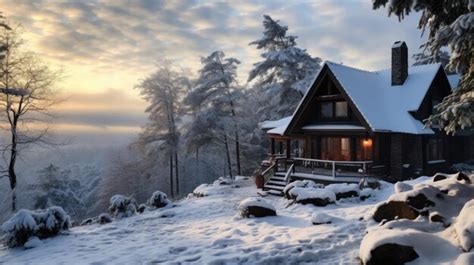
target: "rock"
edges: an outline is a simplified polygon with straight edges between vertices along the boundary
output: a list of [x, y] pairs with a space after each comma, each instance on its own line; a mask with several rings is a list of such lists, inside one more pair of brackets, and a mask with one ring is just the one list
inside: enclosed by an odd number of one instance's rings
[[389, 201], [379, 205], [372, 217], [375, 221], [380, 222], [383, 220], [391, 221], [397, 219], [407, 219], [414, 220], [419, 216], [419, 212], [414, 209], [404, 202], [400, 201]]
[[344, 198], [357, 197], [359, 194], [355, 191], [346, 191], [348, 192], [336, 193], [336, 200], [339, 200]]
[[240, 215], [245, 218], [248, 218], [252, 216], [257, 217], [276, 216], [276, 211], [272, 209], [267, 208], [258, 206], [248, 206], [240, 210]]
[[464, 182], [468, 184], [471, 184], [471, 180], [470, 179], [467, 175], [462, 172], [458, 172], [456, 177], [457, 181], [462, 182]]
[[332, 203], [332, 201], [328, 198], [309, 198], [305, 199], [299, 200], [297, 202], [302, 204], [304, 205], [308, 204], [312, 204], [316, 206], [322, 207], [327, 206], [327, 205]]
[[430, 207], [435, 206], [435, 203], [429, 200], [424, 194], [420, 193], [413, 197], [408, 197], [406, 203], [412, 207], [416, 209], [421, 210], [427, 207]]
[[276, 216], [276, 209], [266, 200], [262, 198], [258, 197], [250, 197], [240, 202], [239, 206], [240, 214], [242, 217], [247, 218], [252, 217], [250, 216], [257, 217]]
[[402, 265], [406, 263], [415, 260], [420, 256], [416, 252], [413, 247], [391, 243], [387, 243], [377, 247], [371, 251], [371, 259], [365, 265]]
[[442, 180], [447, 179], [447, 176], [445, 174], [441, 173], [436, 173], [433, 177], [433, 182], [441, 181]]
[[316, 212], [312, 214], [311, 221], [313, 225], [331, 224], [334, 218], [334, 217], [323, 213], [317, 212]]
[[437, 212], [434, 212], [430, 214], [429, 218], [431, 222], [437, 222], [442, 223], [445, 227], [446, 225], [446, 218], [445, 218], [442, 216]]

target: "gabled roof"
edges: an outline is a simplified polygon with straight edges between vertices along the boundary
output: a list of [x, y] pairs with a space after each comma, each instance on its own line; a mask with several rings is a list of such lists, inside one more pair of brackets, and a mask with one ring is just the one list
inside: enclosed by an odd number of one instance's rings
[[[391, 86], [391, 69], [372, 72], [358, 69], [327, 61], [326, 61], [322, 69], [327, 67], [332, 73], [357, 110], [362, 116], [365, 122], [373, 132], [394, 132], [416, 134], [434, 134], [432, 130], [424, 127], [423, 123], [412, 116], [410, 112], [418, 110], [433, 81], [440, 70], [444, 73], [441, 64], [433, 64], [408, 67], [408, 76], [403, 85], [397, 86]], [[292, 125], [302, 107], [302, 102], [309, 100], [306, 97], [313, 94], [311, 90], [316, 89], [314, 82], [319, 79], [316, 77], [312, 85], [308, 90], [295, 111], [288, 125]], [[287, 134], [289, 126], [285, 126], [284, 131], [280, 134]]]

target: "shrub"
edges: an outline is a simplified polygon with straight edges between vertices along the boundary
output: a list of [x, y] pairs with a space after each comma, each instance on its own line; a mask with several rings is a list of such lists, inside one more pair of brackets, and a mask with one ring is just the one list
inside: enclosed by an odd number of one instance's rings
[[10, 247], [22, 246], [27, 242], [30, 237], [35, 237], [42, 239], [54, 236], [64, 230], [68, 230], [71, 226], [70, 218], [62, 208], [57, 206], [54, 206], [47, 209], [34, 211], [23, 209], [20, 210], [1, 226], [5, 234], [3, 238], [5, 244]]
[[137, 210], [137, 204], [135, 200], [131, 197], [126, 197], [122, 195], [115, 195], [111, 197], [109, 210], [115, 218], [120, 219], [120, 218], [129, 217], [135, 214]]
[[152, 195], [148, 201], [148, 205], [151, 207], [157, 208], [161, 208], [166, 206], [171, 203], [168, 199], [166, 194], [160, 191], [155, 191]]

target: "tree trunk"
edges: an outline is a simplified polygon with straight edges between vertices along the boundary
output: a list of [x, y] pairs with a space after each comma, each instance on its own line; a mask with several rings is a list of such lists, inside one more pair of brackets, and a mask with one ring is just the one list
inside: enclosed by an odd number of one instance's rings
[[174, 198], [174, 194], [173, 179], [173, 156], [171, 152], [170, 153], [170, 162], [169, 166], [170, 172], [170, 194], [171, 198]]
[[240, 175], [241, 175], [240, 155], [240, 148], [239, 137], [237, 131], [235, 133], [235, 147], [237, 167], [237, 174]]
[[16, 127], [17, 119], [18, 118], [14, 117], [12, 126], [11, 130], [12, 134], [11, 146], [10, 151], [10, 158], [8, 170], [8, 174], [10, 182], [10, 186], [12, 191], [12, 212], [16, 212], [16, 194], [17, 178], [15, 170], [16, 161], [17, 153], [17, 146]]
[[178, 166], [178, 156], [177, 151], [174, 152], [175, 164], [175, 169], [176, 185], [176, 191], [178, 197], [180, 193], [179, 188], [179, 183]]
[[238, 128], [236, 120], [236, 115], [233, 101], [231, 99], [230, 103], [231, 109], [231, 113], [234, 120], [235, 139], [235, 149], [236, 155], [237, 173], [239, 175], [241, 175], [240, 153], [240, 145], [238, 132]]
[[232, 169], [230, 156], [230, 152], [228, 143], [227, 136], [228, 135], [224, 134], [224, 140], [226, 152], [227, 162], [229, 173], [229, 175], [232, 179]]

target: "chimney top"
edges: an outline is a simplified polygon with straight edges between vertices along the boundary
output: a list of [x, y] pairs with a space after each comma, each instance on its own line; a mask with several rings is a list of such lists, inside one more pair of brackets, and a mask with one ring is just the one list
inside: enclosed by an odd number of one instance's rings
[[392, 46], [392, 59], [391, 66], [392, 86], [403, 85], [408, 75], [408, 47], [404, 41], [396, 41]]

